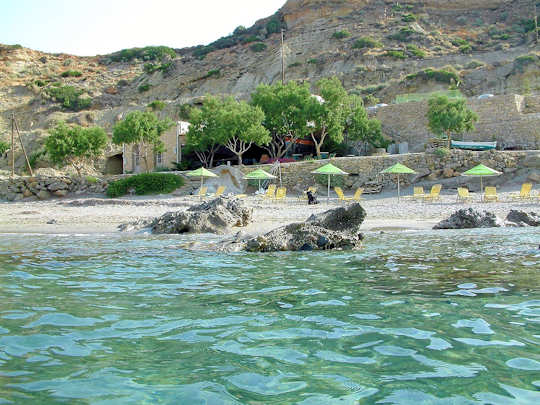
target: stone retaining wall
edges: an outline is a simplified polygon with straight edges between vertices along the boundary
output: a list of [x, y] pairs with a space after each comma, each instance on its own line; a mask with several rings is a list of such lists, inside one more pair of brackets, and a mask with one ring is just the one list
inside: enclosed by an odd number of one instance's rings
[[[335, 158], [326, 160], [310, 161], [282, 164], [281, 169], [283, 185], [295, 193], [316, 183], [316, 178], [311, 172], [329, 162], [351, 174], [343, 177], [343, 186], [349, 188], [361, 187], [370, 182], [377, 182], [385, 186], [396, 187], [396, 175], [380, 175], [382, 170], [398, 162], [402, 163], [416, 171], [417, 175], [409, 175], [401, 176], [401, 183], [405, 185], [422, 181], [427, 184], [441, 182], [451, 187], [461, 183], [470, 182], [470, 179], [460, 176], [461, 173], [481, 163], [507, 174], [491, 181], [502, 182], [515, 175], [521, 170], [524, 175], [531, 175], [531, 181], [539, 181], [540, 155], [539, 151], [487, 151], [481, 152], [453, 150], [446, 156], [440, 157], [433, 153], [416, 153], [397, 155]], [[259, 167], [269, 171], [272, 165], [260, 165], [242, 167], [243, 172], [247, 173]]]

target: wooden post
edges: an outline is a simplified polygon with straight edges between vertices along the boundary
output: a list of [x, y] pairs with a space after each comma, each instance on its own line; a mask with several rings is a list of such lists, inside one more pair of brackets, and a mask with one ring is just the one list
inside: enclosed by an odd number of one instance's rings
[[537, 11], [537, 7], [536, 0], [533, 0], [534, 10], [534, 18], [535, 36], [535, 41], [538, 46], [539, 41], [538, 24]]
[[282, 78], [282, 83], [284, 86], [285, 82], [285, 71], [284, 48], [284, 31], [282, 27], [281, 32], [281, 58]]
[[30, 174], [33, 178], [33, 172], [27, 155], [25, 149], [19, 129], [18, 125], [13, 114], [12, 118], [13, 120], [14, 125], [18, 135], [19, 141], [21, 145], [22, 150], [25, 157], [26, 163]]
[[14, 126], [15, 126], [14, 122], [15, 120], [14, 115], [12, 112], [11, 121], [11, 147], [11, 176], [14, 177], [15, 173], [14, 168], [14, 164], [15, 160], [14, 155], [15, 150], [14, 139]]

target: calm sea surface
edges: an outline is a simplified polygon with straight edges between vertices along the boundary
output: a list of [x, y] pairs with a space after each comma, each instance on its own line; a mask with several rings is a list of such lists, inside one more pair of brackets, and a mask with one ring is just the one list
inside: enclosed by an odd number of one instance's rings
[[221, 254], [183, 250], [186, 237], [95, 235], [86, 236], [38, 235], [0, 235], [0, 404], [297, 404], [308, 405], [391, 404], [410, 405], [433, 404], [540, 404], [540, 231], [533, 228], [370, 234], [361, 252], [253, 254]]

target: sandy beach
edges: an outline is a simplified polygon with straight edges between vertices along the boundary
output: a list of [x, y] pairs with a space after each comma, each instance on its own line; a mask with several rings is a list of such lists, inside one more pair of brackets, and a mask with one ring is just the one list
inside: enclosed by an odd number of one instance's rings
[[[170, 211], [183, 210], [200, 202], [198, 198], [167, 196], [137, 196], [111, 200], [100, 196], [87, 196], [44, 201], [0, 203], [0, 233], [57, 233], [61, 234], [102, 233], [119, 232], [118, 226], [124, 223], [156, 217]], [[366, 231], [395, 230], [413, 230], [430, 229], [438, 222], [460, 208], [468, 207], [490, 211], [503, 219], [511, 209], [540, 212], [540, 201], [537, 197], [534, 201], [512, 201], [508, 195], [516, 189], [499, 191], [499, 202], [489, 203], [481, 203], [479, 194], [473, 195], [473, 202], [464, 204], [456, 202], [455, 192], [442, 193], [440, 201], [434, 203], [413, 201], [402, 197], [398, 203], [395, 190], [384, 191], [378, 194], [366, 195], [361, 203], [368, 213], [362, 228]], [[300, 201], [295, 197], [288, 197], [285, 202], [276, 203], [264, 200], [258, 196], [251, 196], [244, 199], [245, 203], [254, 209], [253, 223], [241, 230], [248, 234], [259, 234], [288, 223], [303, 221], [311, 214], [323, 211], [343, 203], [333, 197], [327, 205], [325, 196], [318, 196], [320, 204], [308, 206], [306, 201]], [[409, 189], [402, 192], [406, 196], [412, 194]]]

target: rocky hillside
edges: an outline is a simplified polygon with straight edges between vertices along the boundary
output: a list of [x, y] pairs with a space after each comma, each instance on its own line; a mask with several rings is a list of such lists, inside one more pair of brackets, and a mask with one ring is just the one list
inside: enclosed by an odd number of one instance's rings
[[[239, 27], [230, 35], [203, 46], [174, 50], [162, 47], [127, 50], [104, 56], [80, 57], [61, 54], [48, 54], [16, 46], [0, 45], [0, 140], [8, 137], [11, 113], [15, 113], [33, 154], [39, 150], [42, 137], [54, 122], [61, 119], [83, 125], [98, 124], [110, 130], [115, 121], [128, 110], [145, 107], [154, 100], [163, 100], [167, 106], [161, 113], [177, 119], [184, 103], [196, 103], [206, 94], [231, 94], [246, 99], [257, 84], [281, 81], [280, 30], [284, 30], [286, 79], [314, 82], [323, 77], [337, 75], [348, 89], [364, 96], [367, 103], [392, 103], [398, 95], [456, 88], [468, 97], [484, 93], [505, 94], [540, 94], [540, 55], [534, 30], [534, 0], [411, 0], [398, 2], [386, 0], [289, 0], [275, 15], [260, 20], [252, 28]], [[5, 165], [7, 159], [0, 159], [0, 166]]]

